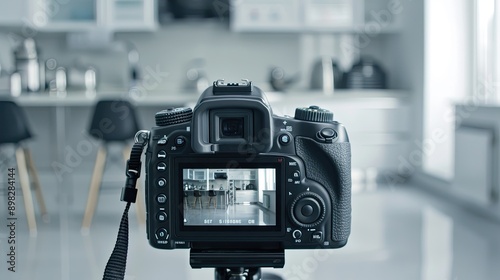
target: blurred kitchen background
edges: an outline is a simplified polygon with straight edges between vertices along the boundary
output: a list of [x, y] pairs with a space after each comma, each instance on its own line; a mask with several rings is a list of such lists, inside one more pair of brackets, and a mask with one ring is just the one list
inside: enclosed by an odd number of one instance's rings
[[[293, 116], [296, 107], [319, 105], [334, 112], [335, 119], [346, 125], [352, 145], [353, 223], [351, 238], [345, 249], [331, 251], [325, 262], [317, 259], [314, 250], [288, 252], [286, 269], [273, 271], [290, 279], [447, 279], [498, 279], [500, 256], [500, 145], [500, 95], [497, 89], [500, 72], [500, 2], [496, 0], [288, 0], [20, 0], [16, 1], [0, 0], [0, 99], [13, 101], [24, 110], [33, 137], [22, 143], [31, 152], [50, 220], [44, 221], [38, 207], [41, 201], [34, 198], [37, 234], [30, 234], [24, 213], [23, 192], [18, 187], [18, 273], [9, 273], [5, 267], [6, 229], [0, 230], [0, 279], [100, 279], [114, 241], [123, 205], [118, 199], [124, 179], [122, 149], [128, 145], [109, 144], [104, 170], [97, 205], [90, 228], [80, 232], [100, 143], [90, 136], [89, 129], [97, 101], [107, 99], [128, 100], [134, 107], [139, 129], [148, 129], [154, 126], [154, 113], [169, 107], [194, 105], [200, 93], [217, 78], [235, 82], [246, 77], [266, 92], [275, 114]], [[144, 226], [131, 212], [131, 245], [127, 279], [167, 279], [162, 275], [181, 275], [175, 279], [212, 279], [211, 270], [190, 270], [187, 250], [159, 251], [147, 245]], [[16, 145], [0, 143], [1, 189], [1, 218], [6, 220], [6, 169], [16, 165]]]

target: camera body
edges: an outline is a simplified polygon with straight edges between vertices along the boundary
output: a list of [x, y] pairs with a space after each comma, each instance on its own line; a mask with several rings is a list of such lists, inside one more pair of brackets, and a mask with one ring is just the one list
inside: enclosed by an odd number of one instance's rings
[[339, 248], [346, 244], [350, 233], [351, 215], [351, 152], [347, 132], [343, 125], [333, 120], [333, 113], [315, 106], [296, 109], [295, 117], [273, 115], [271, 108], [263, 92], [247, 80], [237, 83], [226, 83], [219, 79], [201, 95], [195, 108], [172, 108], [156, 113], [156, 126], [152, 128], [146, 155], [146, 187], [147, 233], [150, 244], [155, 248], [166, 249], [186, 248], [217, 249], [273, 248], [290, 249]]

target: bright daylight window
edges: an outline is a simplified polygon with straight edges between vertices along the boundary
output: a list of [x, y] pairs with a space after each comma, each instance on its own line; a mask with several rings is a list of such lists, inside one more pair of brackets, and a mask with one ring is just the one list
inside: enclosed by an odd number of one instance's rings
[[[438, 1], [426, 0], [425, 5], [424, 84], [423, 131], [423, 146], [427, 148], [422, 159], [423, 172], [448, 180], [453, 180], [454, 176], [455, 128], [455, 105], [464, 102], [471, 102], [475, 104], [488, 104], [495, 103], [500, 104], [500, 95], [498, 88], [500, 77], [500, 24], [500, 0], [442, 0]], [[439, 139], [435, 139], [435, 135], [445, 135]]]

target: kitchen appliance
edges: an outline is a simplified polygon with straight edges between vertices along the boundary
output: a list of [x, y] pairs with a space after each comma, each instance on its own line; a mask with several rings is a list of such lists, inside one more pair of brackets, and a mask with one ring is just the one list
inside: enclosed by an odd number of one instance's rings
[[228, 178], [227, 173], [223, 172], [214, 172], [214, 179], [226, 179]]
[[96, 70], [92, 67], [75, 66], [70, 68], [69, 67], [67, 79], [68, 87], [73, 90], [77, 90], [96, 91]]
[[204, 0], [168, 0], [168, 9], [176, 19], [185, 18], [197, 18], [228, 17], [229, 13], [229, 0], [208, 1]]
[[369, 57], [362, 57], [358, 62], [353, 65], [351, 69], [346, 75], [346, 87], [349, 88], [376, 89], [381, 89], [386, 88], [386, 75], [380, 64], [373, 59]]
[[343, 88], [344, 86], [343, 79], [344, 73], [340, 69], [336, 61], [328, 56], [323, 56], [316, 61], [313, 66], [311, 74], [311, 78], [310, 85], [311, 89], [319, 89], [324, 90], [325, 94], [329, 94], [333, 93], [334, 89]]
[[297, 74], [291, 77], [287, 77], [283, 68], [279, 67], [273, 67], [270, 72], [269, 79], [270, 84], [273, 89], [277, 91], [285, 91], [292, 85], [299, 80], [299, 75]]
[[15, 72], [19, 73], [21, 77], [21, 87], [23, 91], [30, 92], [38, 92], [41, 88], [41, 79], [43, 72], [43, 68], [41, 72], [40, 65], [38, 59], [38, 51], [34, 39], [30, 38], [27, 38], [20, 43], [14, 51], [15, 63]]

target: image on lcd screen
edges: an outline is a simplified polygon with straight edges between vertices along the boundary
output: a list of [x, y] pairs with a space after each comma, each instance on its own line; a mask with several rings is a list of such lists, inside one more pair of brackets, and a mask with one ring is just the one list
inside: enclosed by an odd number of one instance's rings
[[276, 168], [244, 168], [232, 169], [184, 168], [183, 173], [183, 200], [184, 226], [276, 226]]

